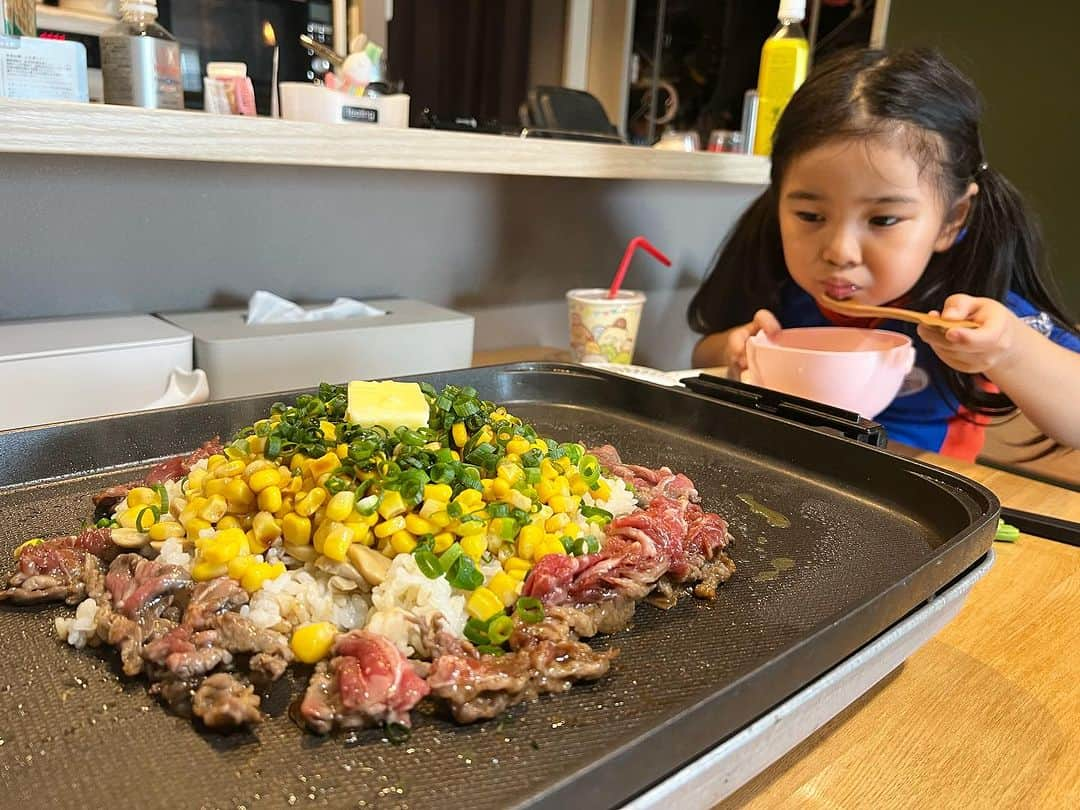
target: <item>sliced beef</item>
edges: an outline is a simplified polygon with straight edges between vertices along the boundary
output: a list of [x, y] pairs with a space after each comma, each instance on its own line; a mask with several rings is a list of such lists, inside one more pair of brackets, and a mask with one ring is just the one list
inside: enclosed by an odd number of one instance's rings
[[0, 591], [0, 602], [10, 601], [16, 604], [30, 604], [49, 601], [65, 601], [69, 604], [75, 604], [85, 598], [87, 577], [93, 578], [101, 562], [110, 562], [121, 550], [111, 541], [111, 529], [90, 529], [80, 534], [53, 538], [39, 544], [24, 548], [18, 558], [17, 571], [9, 577], [8, 589]]
[[261, 723], [263, 718], [260, 708], [260, 697], [255, 694], [252, 686], [243, 684], [232, 675], [227, 673], [217, 673], [206, 678], [195, 690], [191, 700], [192, 712], [209, 728], [220, 730], [229, 730]]
[[321, 662], [312, 677], [300, 707], [300, 714], [307, 726], [316, 733], [325, 734], [336, 728], [353, 728], [392, 723], [411, 725], [410, 710], [430, 691], [427, 683], [417, 675], [410, 661], [403, 656], [392, 642], [380, 635], [360, 630], [354, 630], [337, 637], [334, 648], [334, 657], [328, 662]]
[[168, 480], [178, 480], [188, 473], [199, 461], [212, 455], [221, 453], [223, 449], [219, 437], [215, 437], [187, 456], [177, 456], [166, 460], [153, 467], [142, 480], [112, 486], [93, 496], [92, 500], [95, 508], [95, 515], [108, 516], [116, 505], [135, 487], [163, 483]]
[[169, 606], [174, 595], [182, 592], [185, 596], [192, 586], [191, 576], [184, 568], [147, 559], [133, 553], [119, 555], [113, 562], [105, 579], [105, 585], [112, 599], [113, 606], [117, 612], [147, 628]]
[[292, 659], [292, 654], [287, 637], [281, 633], [270, 629], [260, 627], [247, 618], [237, 613], [227, 612], [215, 616], [207, 625], [216, 632], [216, 643], [233, 653], [269, 656], [281, 659], [286, 666]]
[[142, 652], [144, 660], [156, 667], [155, 671], [164, 670], [175, 679], [188, 680], [204, 675], [220, 665], [227, 666], [232, 663], [233, 657], [230, 651], [217, 645], [218, 640], [217, 633], [212, 630], [193, 632], [185, 626], [176, 626], [159, 638], [145, 645]]
[[[462, 645], [462, 653], [441, 655], [432, 662], [427, 681], [433, 695], [445, 700], [455, 720], [462, 724], [495, 717], [518, 702], [530, 701], [543, 694], [567, 691], [576, 681], [595, 680], [606, 674], [619, 651], [613, 649], [599, 653], [578, 640], [574, 628], [581, 625], [582, 616], [571, 610], [557, 608], [533, 626], [518, 622], [509, 641], [511, 652], [500, 656], [480, 655], [467, 642]], [[595, 623], [589, 621], [584, 629], [595, 629]]]
[[222, 613], [235, 610], [249, 602], [248, 593], [234, 580], [225, 576], [194, 584], [183, 618], [183, 624], [195, 630], [201, 630], [210, 627], [215, 617]]
[[676, 473], [665, 466], [655, 469], [637, 465], [627, 465], [623, 463], [617, 450], [612, 445], [603, 445], [589, 450], [610, 473], [625, 481], [634, 491], [639, 502], [646, 505], [655, 497], [660, 496], [677, 500], [681, 499], [696, 503], [700, 497], [692, 481], [682, 473]]

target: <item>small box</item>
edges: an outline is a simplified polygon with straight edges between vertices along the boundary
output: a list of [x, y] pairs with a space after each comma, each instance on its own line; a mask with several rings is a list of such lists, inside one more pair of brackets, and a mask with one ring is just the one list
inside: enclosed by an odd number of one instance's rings
[[393, 128], [407, 128], [409, 124], [410, 96], [406, 94], [394, 94], [378, 96], [356, 96], [333, 90], [325, 86], [302, 82], [281, 82], [280, 89], [282, 118], [291, 120], [321, 123], [351, 123], [368, 124]]
[[87, 58], [85, 46], [81, 42], [61, 41], [31, 37], [12, 37], [0, 35], [0, 96], [12, 99], [89, 102]]
[[165, 391], [171, 373], [178, 368], [189, 372], [192, 367], [192, 334], [149, 315], [41, 319], [0, 323], [0, 430], [140, 410], [159, 399]]
[[293, 323], [247, 325], [245, 309], [159, 314], [162, 318], [194, 335], [195, 364], [207, 374], [212, 400], [315, 387], [321, 382], [341, 383], [353, 379], [381, 379], [471, 366], [474, 324], [471, 316], [411, 299], [383, 299], [366, 302], [385, 311], [384, 315]]

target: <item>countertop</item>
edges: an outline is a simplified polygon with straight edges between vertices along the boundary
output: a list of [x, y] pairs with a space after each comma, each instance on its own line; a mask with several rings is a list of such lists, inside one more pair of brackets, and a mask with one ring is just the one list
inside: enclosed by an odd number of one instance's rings
[[297, 165], [417, 171], [605, 179], [660, 180], [763, 185], [768, 183], [769, 161], [762, 157], [701, 152], [691, 154], [626, 146], [415, 129], [399, 129], [361, 124], [316, 124], [256, 117], [210, 115], [202, 112], [151, 110], [108, 105], [0, 99], [0, 153], [73, 155], [100, 157], [257, 164]]

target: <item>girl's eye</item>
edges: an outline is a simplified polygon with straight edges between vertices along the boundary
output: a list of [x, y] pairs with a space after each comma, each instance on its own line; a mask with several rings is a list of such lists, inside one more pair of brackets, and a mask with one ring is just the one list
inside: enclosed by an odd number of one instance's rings
[[889, 216], [875, 216], [870, 219], [870, 224], [877, 227], [889, 227], [900, 222], [900, 218], [895, 216]]
[[817, 223], [824, 221], [824, 217], [814, 212], [808, 211], [796, 211], [795, 214], [799, 219], [806, 222]]

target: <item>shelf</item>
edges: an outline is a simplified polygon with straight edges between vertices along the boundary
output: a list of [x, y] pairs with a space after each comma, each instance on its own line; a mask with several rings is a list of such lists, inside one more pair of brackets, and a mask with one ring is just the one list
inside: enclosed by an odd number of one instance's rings
[[233, 163], [322, 166], [416, 171], [616, 179], [659, 180], [760, 185], [768, 184], [769, 162], [763, 157], [728, 154], [667, 152], [636, 147], [445, 132], [420, 129], [393, 129], [360, 124], [316, 124], [235, 116], [214, 116], [199, 112], [160, 111], [92, 104], [0, 100], [0, 153], [74, 155], [78, 156]]
[[36, 8], [36, 16], [38, 29], [91, 36], [99, 36], [108, 28], [116, 24], [118, 20], [110, 16], [43, 5], [39, 3]]

